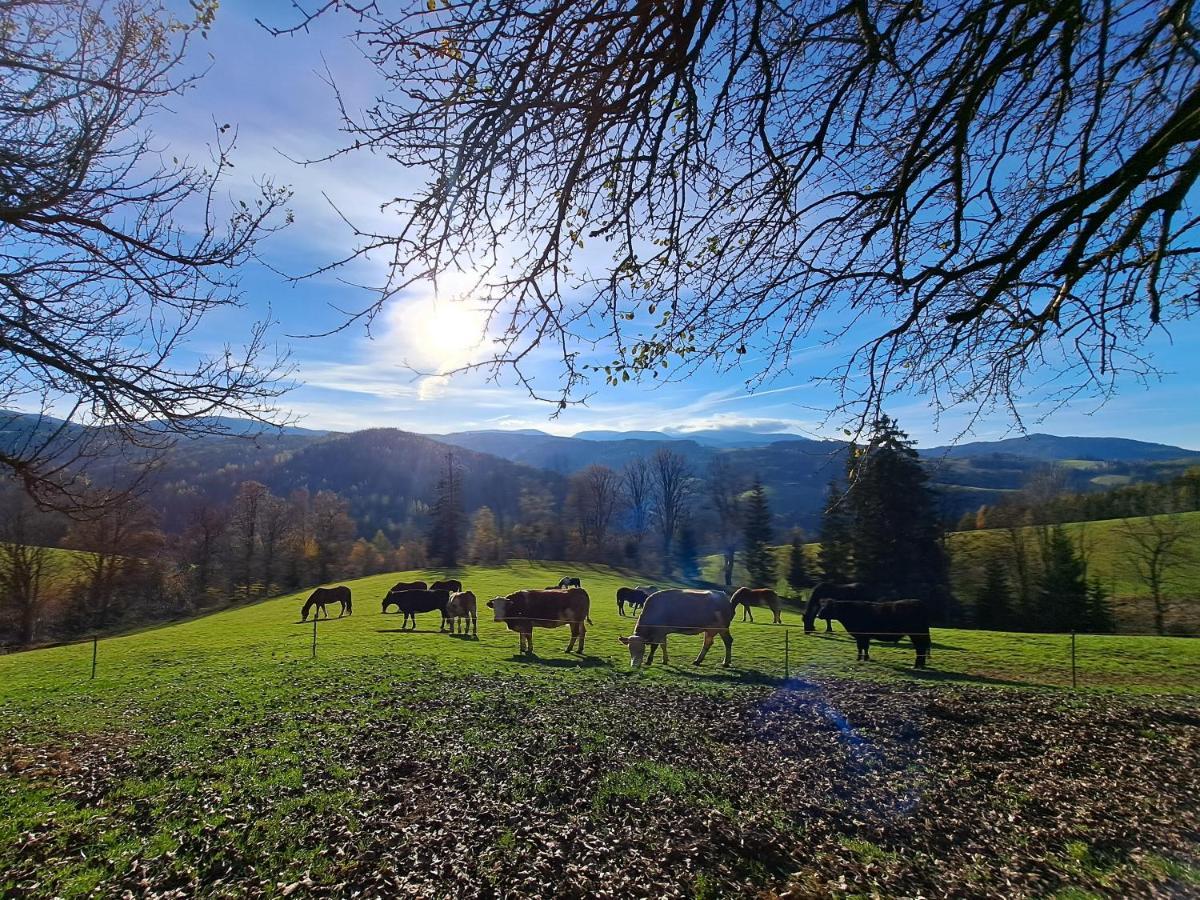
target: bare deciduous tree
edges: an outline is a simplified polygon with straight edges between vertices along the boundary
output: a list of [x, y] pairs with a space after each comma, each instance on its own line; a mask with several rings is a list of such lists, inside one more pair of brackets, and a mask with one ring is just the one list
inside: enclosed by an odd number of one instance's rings
[[1152, 604], [1155, 630], [1160, 635], [1165, 633], [1165, 617], [1169, 613], [1171, 604], [1166, 595], [1173, 569], [1188, 558], [1180, 545], [1188, 533], [1177, 515], [1153, 515], [1136, 519], [1123, 520], [1121, 531], [1130, 543], [1131, 555], [1130, 561], [1136, 574], [1146, 584]]
[[653, 517], [661, 540], [664, 564], [669, 569], [672, 559], [672, 547], [680, 525], [685, 521], [694, 490], [694, 480], [689, 464], [685, 458], [665, 447], [660, 447], [650, 459], [649, 466]]
[[724, 584], [728, 587], [733, 585], [733, 575], [737, 552], [741, 544], [743, 533], [743, 510], [742, 495], [745, 489], [744, 480], [734, 469], [725, 456], [716, 455], [710, 463], [707, 474], [706, 487], [709, 502], [716, 516], [717, 536], [722, 551]]
[[40, 514], [26, 501], [18, 500], [0, 523], [0, 597], [16, 614], [19, 640], [23, 644], [30, 644], [35, 636], [42, 599], [43, 590], [51, 562], [51, 552], [47, 546], [47, 530], [39, 520]]
[[609, 531], [621, 498], [621, 476], [607, 466], [592, 465], [571, 476], [569, 500], [575, 514], [575, 524], [578, 529], [580, 541], [584, 548], [603, 548], [608, 538]]
[[651, 473], [649, 464], [645, 458], [639, 457], [628, 462], [623, 469], [621, 475], [621, 485], [624, 501], [629, 517], [629, 529], [637, 542], [642, 539], [649, 527], [651, 508]]
[[0, 414], [0, 470], [9, 470], [42, 504], [69, 507], [112, 500], [105, 492], [91, 490], [80, 472], [86, 462], [128, 446], [160, 451], [175, 435], [218, 430], [213, 417], [224, 412], [271, 423], [285, 367], [268, 344], [265, 322], [252, 327], [245, 344], [205, 356], [194, 353], [187, 341], [207, 313], [239, 303], [238, 267], [252, 258], [257, 240], [274, 229], [289, 192], [263, 180], [258, 196], [232, 202], [222, 194], [236, 132], [221, 124], [204, 165], [167, 157], [149, 129], [153, 114], [191, 85], [196, 77], [180, 73], [189, 38], [211, 22], [214, 0], [196, 1], [197, 22], [181, 24], [153, 0], [94, 3], [83, 0], [0, 0], [0, 408], [30, 410], [33, 415]]
[[[492, 362], [521, 377], [534, 347], [550, 345], [563, 356], [564, 380], [549, 399], [570, 403], [598, 372], [612, 382], [709, 360], [723, 366], [754, 358], [752, 376], [779, 375], [813, 336], [858, 344], [839, 376], [845, 406], [869, 423], [889, 390], [927, 393], [938, 407], [1005, 405], [1013, 417], [1034, 367], [1061, 375], [1051, 398], [1111, 389], [1117, 371], [1146, 372], [1146, 333], [1197, 311], [1196, 179], [1200, 174], [1200, 32], [1188, 0], [1087, 0], [1064, 4], [1001, 0], [912, 2], [723, 0], [617, 4], [500, 0], [394, 7], [367, 0], [327, 0], [288, 31], [335, 7], [357, 15], [356, 39], [392, 87], [368, 107], [342, 102], [351, 151], [383, 154], [428, 180], [385, 205], [399, 217], [395, 233], [359, 232], [361, 254], [386, 250], [395, 265], [366, 316], [414, 281], [457, 267], [483, 271], [501, 344]], [[617, 349], [610, 364], [580, 351], [599, 336]]]

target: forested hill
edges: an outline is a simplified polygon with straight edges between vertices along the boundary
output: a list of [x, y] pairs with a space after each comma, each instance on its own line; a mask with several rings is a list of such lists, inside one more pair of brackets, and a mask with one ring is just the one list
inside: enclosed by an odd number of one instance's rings
[[[164, 513], [167, 530], [176, 530], [199, 494], [217, 504], [229, 501], [242, 481], [253, 480], [264, 484], [275, 494], [283, 497], [296, 490], [333, 491], [348, 501], [360, 533], [370, 537], [378, 528], [394, 535], [405, 522], [419, 517], [434, 497], [438, 481], [446, 471], [448, 447], [429, 438], [395, 429], [373, 429], [301, 439], [290, 436], [264, 437], [255, 442], [232, 439], [180, 443], [172, 455], [154, 492]], [[521, 465], [484, 453], [458, 447], [454, 452], [454, 462], [461, 476], [463, 506], [468, 513], [486, 505], [503, 518], [515, 518], [523, 491], [545, 495], [554, 505], [562, 502], [566, 481], [558, 474]], [[230, 459], [220, 462], [222, 451], [230, 452]]]

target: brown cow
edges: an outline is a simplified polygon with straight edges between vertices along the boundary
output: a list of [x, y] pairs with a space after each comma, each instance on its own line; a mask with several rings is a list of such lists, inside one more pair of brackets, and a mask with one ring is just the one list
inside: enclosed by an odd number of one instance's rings
[[583, 655], [586, 629], [585, 623], [589, 622], [590, 599], [586, 591], [579, 587], [562, 590], [523, 590], [489, 600], [486, 605], [494, 611], [495, 621], [504, 623], [510, 630], [518, 632], [520, 639], [520, 653], [533, 655], [532, 632], [535, 627], [553, 628], [569, 624], [571, 631], [571, 639], [566, 649], [569, 654], [578, 642], [578, 654]]
[[431, 584], [429, 590], [446, 590], [452, 592], [461, 592], [463, 588], [462, 582], [456, 579], [449, 579], [447, 580], [437, 581]]
[[751, 610], [751, 605], [759, 605], [767, 607], [772, 611], [774, 619], [773, 624], [782, 624], [781, 619], [782, 604], [779, 597], [774, 590], [767, 588], [755, 588], [741, 587], [732, 594], [731, 602], [735, 611], [738, 605], [742, 605], [743, 609], [742, 622], [746, 621], [748, 616], [750, 622], [754, 622]]
[[663, 664], [668, 664], [667, 637], [670, 633], [691, 634], [704, 633], [704, 644], [693, 664], [701, 665], [717, 634], [721, 637], [725, 645], [724, 668], [731, 665], [732, 637], [729, 630], [733, 615], [733, 606], [721, 591], [680, 590], [673, 589], [655, 592], [647, 600], [632, 636], [619, 638], [629, 648], [632, 668], [641, 666], [645, 648], [648, 643], [651, 649], [646, 665], [652, 664], [655, 649], [661, 644]]
[[462, 625], [461, 634], [469, 633], [477, 635], [477, 604], [476, 597], [473, 592], [452, 592], [446, 608], [446, 617], [449, 622], [451, 635], [456, 633], [456, 622], [461, 621]]

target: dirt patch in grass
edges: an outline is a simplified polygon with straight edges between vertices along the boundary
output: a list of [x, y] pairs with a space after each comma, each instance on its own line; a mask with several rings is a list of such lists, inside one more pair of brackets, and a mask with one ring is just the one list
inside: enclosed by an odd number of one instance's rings
[[[1200, 769], [1200, 736], [1194, 704], [1183, 700], [1080, 698], [1068, 694], [825, 681], [723, 695], [621, 679], [570, 688], [524, 678], [430, 676], [396, 682], [364, 699], [347, 694], [326, 707], [288, 713], [214, 737], [214, 758], [236, 743], [239, 760], [265, 759], [259, 776], [248, 761], [243, 776], [218, 771], [214, 791], [194, 752], [142, 754], [136, 759], [137, 776], [164, 784], [162, 804], [182, 808], [206, 796], [221, 819], [203, 820], [165, 853], [137, 847], [131, 858], [114, 859], [97, 884], [101, 893], [326, 896], [586, 897], [745, 896], [795, 898], [843, 893], [892, 896], [1046, 896], [1070, 890], [1125, 896], [1184, 895], [1194, 890], [1200, 825], [1194, 773]], [[282, 780], [252, 798], [248, 782], [269, 772]], [[300, 753], [295, 784], [283, 780], [285, 751]], [[169, 778], [187, 768], [190, 795]], [[129, 821], [128, 828], [149, 840], [155, 829]], [[101, 848], [74, 845], [71, 852], [98, 855]], [[261, 827], [270, 814], [281, 830]], [[285, 733], [300, 735], [290, 750]]]

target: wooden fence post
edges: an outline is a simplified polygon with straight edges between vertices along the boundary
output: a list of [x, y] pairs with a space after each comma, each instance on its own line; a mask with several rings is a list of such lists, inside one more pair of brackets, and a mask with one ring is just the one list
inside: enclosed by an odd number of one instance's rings
[[314, 615], [313, 624], [313, 630], [312, 643], [311, 658], [316, 659], [317, 641], [317, 620]]
[[1071, 673], [1072, 689], [1076, 688], [1077, 684], [1076, 671], [1076, 634], [1074, 630], [1071, 631]]
[[91, 678], [93, 681], [96, 675], [97, 659], [98, 637], [94, 635], [93, 638], [93, 650], [92, 659]]
[[785, 628], [785, 680], [790, 679], [790, 628]]

